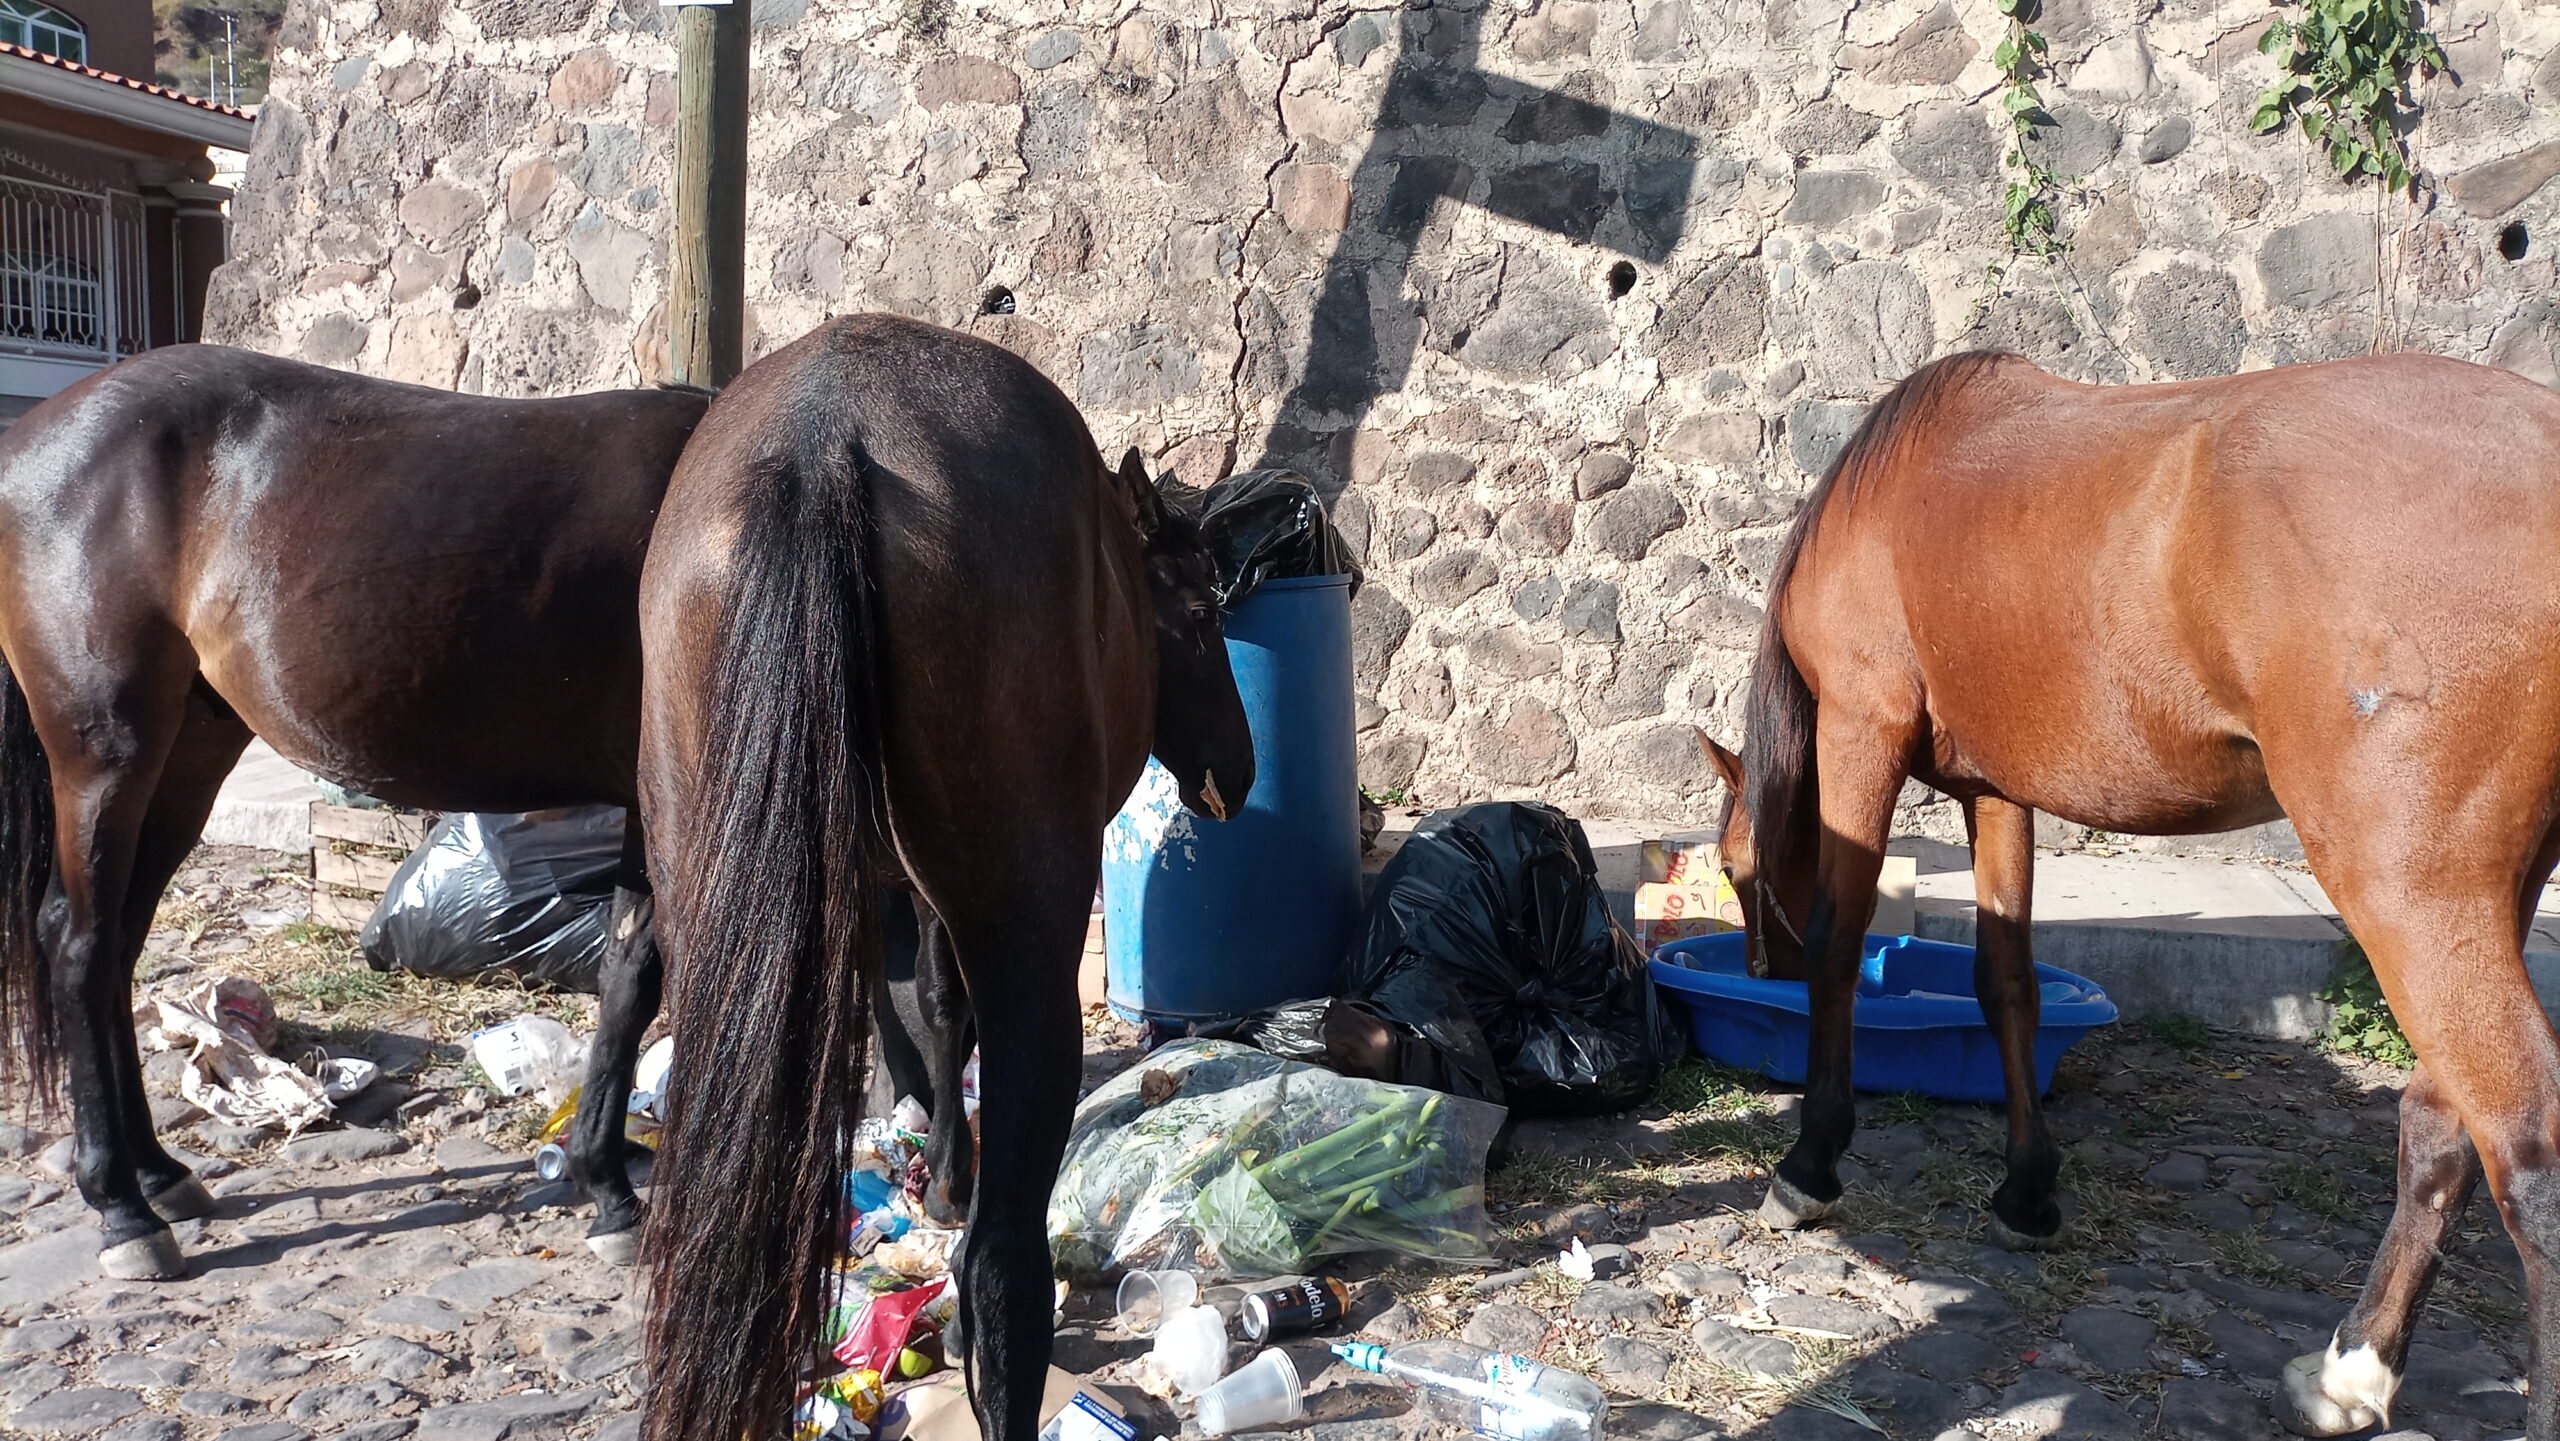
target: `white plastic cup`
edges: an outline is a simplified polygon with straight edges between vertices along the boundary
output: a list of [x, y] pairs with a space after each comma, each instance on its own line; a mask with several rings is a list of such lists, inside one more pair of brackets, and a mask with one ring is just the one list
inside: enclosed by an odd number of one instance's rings
[[1211, 1388], [1226, 1374], [1230, 1346], [1224, 1318], [1215, 1308], [1193, 1305], [1169, 1313], [1159, 1328], [1147, 1362], [1185, 1398], [1197, 1397]]
[[1302, 1382], [1287, 1353], [1276, 1347], [1262, 1351], [1254, 1360], [1200, 1394], [1196, 1404], [1196, 1417], [1204, 1434], [1211, 1436], [1289, 1425], [1303, 1415]]
[[1115, 1295], [1119, 1322], [1130, 1334], [1143, 1337], [1153, 1334], [1166, 1318], [1195, 1304], [1198, 1298], [1197, 1278], [1181, 1270], [1131, 1271], [1124, 1278]]

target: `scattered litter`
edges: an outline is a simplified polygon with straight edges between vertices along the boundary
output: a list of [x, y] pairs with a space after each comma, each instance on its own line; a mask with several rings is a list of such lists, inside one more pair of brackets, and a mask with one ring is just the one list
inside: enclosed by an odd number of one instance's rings
[[325, 1096], [333, 1103], [348, 1100], [366, 1090], [379, 1078], [380, 1068], [375, 1062], [359, 1057], [330, 1057], [323, 1053], [316, 1052], [304, 1062], [304, 1067], [321, 1085]]
[[658, 1105], [672, 1061], [673, 1037], [663, 1037], [642, 1053], [636, 1065], [631, 1108], [658, 1118]]
[[584, 807], [513, 814], [451, 814], [436, 821], [421, 846], [396, 868], [382, 901], [360, 931], [359, 944], [369, 966], [378, 971], [402, 970], [443, 979], [475, 980], [499, 973], [583, 993], [597, 992], [627, 824], [626, 811], [615, 807]]
[[1205, 1391], [1197, 1399], [1196, 1419], [1205, 1435], [1222, 1436], [1236, 1432], [1285, 1426], [1303, 1415], [1303, 1385], [1293, 1362], [1285, 1351], [1275, 1348], [1264, 1351], [1243, 1367]]
[[[1130, 1268], [1183, 1269], [1202, 1277], [1297, 1275], [1322, 1255], [1378, 1250], [1449, 1262], [1480, 1262], [1489, 1255], [1490, 1227], [1482, 1202], [1486, 1157], [1504, 1118], [1501, 1108], [1430, 1091], [1350, 1078], [1229, 1042], [1189, 1039], [1165, 1046], [1100, 1088], [1079, 1107], [1048, 1217], [1053, 1251], [1065, 1275], [1096, 1276]], [[1176, 1088], [1153, 1107], [1139, 1093], [1151, 1072], [1171, 1077]]]
[[2199, 1378], [2209, 1376], [2212, 1370], [2208, 1365], [2192, 1357], [2181, 1357], [2178, 1366], [2181, 1374], [2191, 1378]]
[[1193, 1305], [1168, 1314], [1156, 1330], [1153, 1347], [1143, 1361], [1142, 1387], [1156, 1394], [1178, 1394], [1187, 1399], [1196, 1397], [1226, 1374], [1230, 1345], [1224, 1316], [1213, 1306]]
[[1199, 1295], [1197, 1279], [1183, 1270], [1132, 1270], [1123, 1279], [1115, 1295], [1119, 1324], [1131, 1335], [1141, 1337], [1151, 1336], [1166, 1317], [1194, 1305]]
[[1343, 1317], [1349, 1309], [1349, 1292], [1340, 1280], [1329, 1277], [1312, 1277], [1254, 1291], [1243, 1297], [1238, 1316], [1247, 1338], [1257, 1343], [1309, 1334]]
[[1593, 1266], [1587, 1250], [1581, 1238], [1575, 1237], [1569, 1250], [1559, 1253], [1558, 1268], [1567, 1277], [1586, 1282], [1593, 1280]]
[[262, 987], [244, 978], [230, 977], [209, 982], [182, 1000], [162, 996], [137, 1009], [141, 1044], [152, 1051], [186, 1051], [187, 1068], [179, 1076], [180, 1095], [218, 1121], [235, 1126], [278, 1127], [291, 1135], [331, 1116], [334, 1104], [323, 1081], [267, 1054], [275, 1038], [274, 1010]]
[[500, 1095], [515, 1096], [533, 1090], [544, 1105], [558, 1107], [582, 1083], [588, 1042], [572, 1035], [560, 1022], [543, 1016], [521, 1015], [512, 1020], [474, 1033], [470, 1039], [471, 1053]]
[[1330, 1348], [1353, 1367], [1388, 1377], [1416, 1391], [1422, 1407], [1431, 1414], [1462, 1429], [1515, 1441], [1600, 1441], [1609, 1402], [1599, 1388], [1585, 1377], [1515, 1355], [1497, 1354], [1455, 1339], [1437, 1338], [1384, 1347], [1369, 1343], [1339, 1343]]

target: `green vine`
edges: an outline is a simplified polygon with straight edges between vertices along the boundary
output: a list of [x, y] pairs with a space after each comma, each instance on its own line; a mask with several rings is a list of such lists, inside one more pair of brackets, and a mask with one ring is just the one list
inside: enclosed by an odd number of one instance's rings
[[2390, 1008], [2368, 957], [2357, 943], [2351, 940], [2339, 943], [2332, 978], [2315, 994], [2333, 1007], [2333, 1020], [2326, 1039], [2331, 1049], [2402, 1067], [2414, 1066], [2416, 1057]]
[[2275, 19], [2258, 43], [2259, 52], [2273, 56], [2285, 74], [2278, 84], [2260, 92], [2252, 121], [2253, 131], [2264, 134], [2297, 117], [2306, 136], [2326, 149], [2328, 161], [2338, 176], [2377, 175], [2392, 190], [2407, 190], [2414, 184], [2407, 151], [2394, 126], [2402, 105], [2414, 103], [2407, 93], [2412, 70], [2430, 76], [2446, 68], [2446, 56], [2435, 38], [2418, 24], [2412, 0], [2304, 0], [2300, 20]]
[[2054, 205], [2060, 181], [2053, 171], [2030, 154], [2026, 142], [2032, 129], [2055, 123], [2043, 106], [2035, 81], [2045, 73], [2046, 38], [2029, 27], [2039, 11], [2039, 0], [1999, 0], [1999, 8], [2010, 24], [2008, 34], [1994, 50], [1992, 60], [2003, 76], [2002, 110], [2012, 129], [2012, 144], [2005, 163], [2020, 174], [2008, 183], [2004, 205], [2004, 226], [2013, 251], [2021, 255], [2048, 256], [2063, 250]]

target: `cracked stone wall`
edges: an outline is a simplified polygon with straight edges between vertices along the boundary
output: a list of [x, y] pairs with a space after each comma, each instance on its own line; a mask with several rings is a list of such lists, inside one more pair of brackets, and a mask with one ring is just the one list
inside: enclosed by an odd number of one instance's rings
[[[1734, 737], [1766, 572], [1798, 499], [1876, 393], [1931, 356], [1984, 345], [2016, 349], [2065, 374], [2108, 383], [2190, 377], [2400, 347], [2491, 361], [2555, 383], [2554, 257], [2560, 243], [2560, 6], [2476, 1], [2432, 10], [2458, 74], [2426, 83], [2412, 147], [2427, 184], [2415, 203], [2334, 182], [2298, 134], [2248, 135], [2265, 0], [2047, 0], [2055, 123], [2033, 144], [2073, 184], [2058, 206], [2072, 247], [2063, 263], [2007, 262], [1989, 52], [2003, 24], [1989, 1], [1464, 0], [1414, 7], [1291, 0], [906, 0], [904, 8], [761, 0], [756, 14], [749, 270], [753, 355], [836, 313], [885, 308], [976, 331], [1031, 358], [1081, 403], [1107, 451], [1132, 443], [1194, 484], [1260, 460], [1294, 464], [1337, 493], [1339, 521], [1369, 566], [1356, 623], [1364, 780], [1444, 800], [1536, 794], [1591, 811], [1710, 818], [1716, 799], [1687, 727]], [[644, 0], [300, 0], [288, 20], [207, 328], [218, 338], [433, 385], [517, 396], [639, 383], [662, 375], [674, 83], [669, 13]], [[1906, 822], [1943, 833], [1947, 807], [1914, 805]]]

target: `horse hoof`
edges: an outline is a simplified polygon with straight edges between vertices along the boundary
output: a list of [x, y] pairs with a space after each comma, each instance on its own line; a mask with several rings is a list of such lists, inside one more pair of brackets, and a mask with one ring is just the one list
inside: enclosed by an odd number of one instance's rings
[[1773, 1174], [1768, 1191], [1757, 1212], [1760, 1221], [1773, 1230], [1789, 1230], [1802, 1228], [1836, 1217], [1843, 1209], [1843, 1200], [1817, 1201], [1781, 1176]]
[[640, 1233], [636, 1228], [602, 1235], [591, 1235], [586, 1238], [586, 1244], [592, 1253], [609, 1264], [618, 1267], [628, 1267], [636, 1263], [640, 1249]]
[[1994, 1214], [1988, 1218], [1986, 1225], [1986, 1239], [1995, 1246], [2011, 1252], [2040, 1252], [2058, 1249], [2063, 1243], [2063, 1234], [2058, 1230], [2053, 1234], [2038, 1236], [2018, 1232]]
[[185, 1274], [184, 1253], [173, 1235], [164, 1229], [100, 1250], [98, 1261], [101, 1271], [111, 1279], [133, 1281], [177, 1279]]
[[2284, 1367], [2277, 1399], [2278, 1420], [2289, 1430], [2302, 1436], [2325, 1437], [2342, 1435], [2388, 1424], [2390, 1405], [2398, 1380], [2368, 1345], [2341, 1356], [2334, 1339], [2325, 1352], [2300, 1355]]
[[147, 1203], [158, 1218], [167, 1223], [175, 1223], [202, 1218], [211, 1214], [218, 1203], [198, 1178], [191, 1175], [159, 1192], [146, 1197]]

